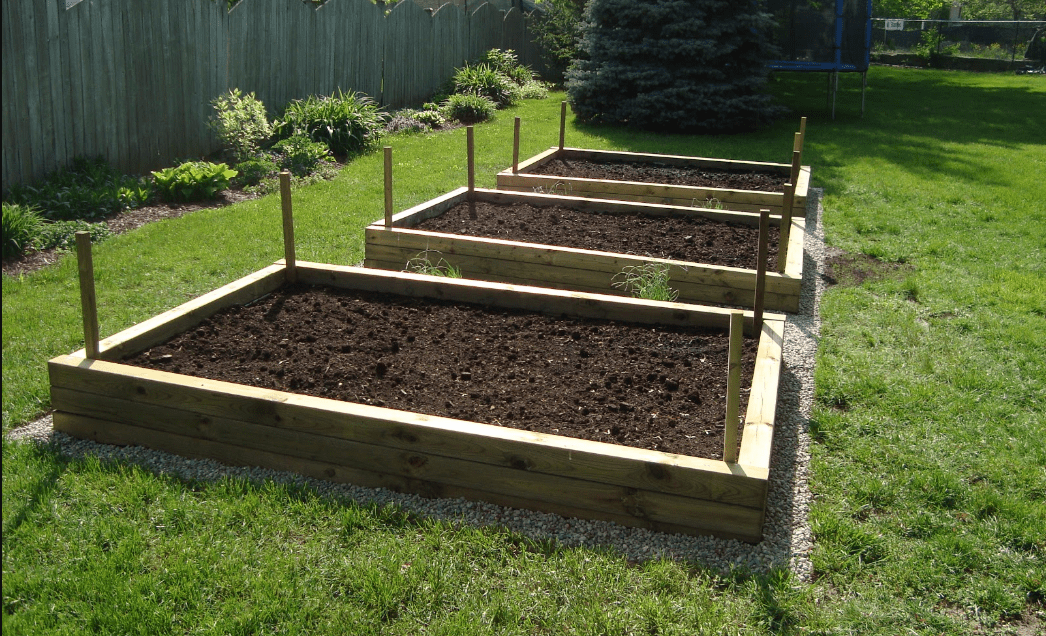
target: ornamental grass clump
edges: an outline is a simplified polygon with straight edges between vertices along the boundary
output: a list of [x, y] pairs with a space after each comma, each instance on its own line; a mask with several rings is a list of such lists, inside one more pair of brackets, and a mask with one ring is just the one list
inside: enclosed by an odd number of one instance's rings
[[2, 206], [2, 254], [4, 258], [19, 256], [31, 248], [38, 237], [43, 225], [43, 221], [38, 211], [33, 206], [21, 205], [4, 202]]
[[461, 269], [450, 264], [441, 257], [434, 263], [429, 257], [430, 251], [436, 254], [440, 253], [435, 251], [426, 250], [408, 261], [403, 271], [420, 274], [450, 278], [462, 278]]
[[480, 95], [466, 94], [454, 94], [446, 99], [441, 108], [447, 119], [455, 120], [465, 124], [479, 123], [494, 118], [498, 107], [489, 99]]
[[614, 277], [613, 286], [624, 289], [635, 297], [649, 300], [673, 302], [678, 298], [678, 291], [669, 286], [669, 267], [665, 264], [649, 262], [641, 265], [627, 266]]
[[360, 93], [344, 93], [340, 91], [330, 96], [310, 96], [304, 99], [295, 100], [288, 104], [281, 118], [276, 121], [273, 127], [273, 135], [279, 139], [285, 139], [299, 133], [306, 135], [314, 141], [325, 143], [335, 156], [351, 156], [376, 146], [384, 133], [385, 124], [388, 117], [371, 98]]

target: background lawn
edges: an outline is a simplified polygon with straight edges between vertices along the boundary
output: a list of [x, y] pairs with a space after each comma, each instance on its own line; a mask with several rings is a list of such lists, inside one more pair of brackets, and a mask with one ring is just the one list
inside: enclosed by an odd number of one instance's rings
[[[330, 501], [309, 490], [234, 481], [187, 483], [130, 466], [64, 459], [51, 449], [3, 441], [3, 629], [13, 633], [698, 634], [979, 634], [1042, 630], [1046, 572], [1046, 273], [1046, 81], [1038, 77], [872, 68], [865, 117], [859, 118], [858, 78], [843, 76], [836, 121], [826, 118], [823, 75], [781, 75], [771, 84], [780, 101], [796, 112], [767, 130], [743, 136], [666, 136], [568, 124], [567, 145], [787, 162], [800, 114], [810, 115], [804, 163], [813, 165], [814, 187], [823, 187], [827, 242], [842, 251], [870, 255], [889, 265], [879, 277], [829, 288], [822, 305], [823, 328], [817, 367], [812, 476], [815, 582], [800, 582], [784, 572], [761, 576], [721, 575], [675, 561], [630, 565], [611, 552], [534, 543], [495, 529], [460, 529], [386, 509]], [[281, 258], [279, 198], [269, 197], [147, 226], [97, 246], [94, 257], [103, 337]], [[82, 347], [74, 260], [68, 257], [54, 267], [3, 283], [3, 426], [5, 431], [47, 409], [46, 359]], [[382, 215], [381, 152], [356, 159], [336, 180], [297, 190], [295, 201], [299, 259], [351, 264], [363, 259], [362, 228]], [[403, 209], [465, 183], [465, 130], [393, 139], [396, 209]], [[512, 116], [523, 117], [522, 158], [557, 143], [560, 94], [501, 112], [496, 121], [477, 127], [477, 185], [492, 188], [495, 174], [511, 162]]]

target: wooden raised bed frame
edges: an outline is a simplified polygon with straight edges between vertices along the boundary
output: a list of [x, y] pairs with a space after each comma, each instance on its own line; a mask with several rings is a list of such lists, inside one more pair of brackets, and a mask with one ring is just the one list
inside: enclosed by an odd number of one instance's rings
[[[713, 303], [751, 307], [754, 301], [757, 274], [755, 270], [572, 248], [424, 231], [413, 228], [426, 219], [435, 217], [468, 199], [468, 188], [461, 188], [392, 216], [392, 230], [387, 232], [384, 219], [374, 223], [365, 230], [365, 267], [402, 271], [409, 260], [426, 250], [438, 251], [440, 258], [461, 269], [465, 278], [625, 296], [626, 291], [613, 285], [614, 278], [626, 266], [655, 262], [666, 264], [670, 271], [670, 285], [679, 292], [678, 302]], [[550, 195], [475, 189], [475, 200], [504, 204], [523, 202], [538, 206], [560, 205], [569, 208], [613, 214], [689, 215], [758, 226], [760, 216], [754, 213]], [[785, 273], [766, 272], [765, 307], [772, 310], [794, 312], [798, 310], [802, 276], [805, 215], [792, 216]], [[770, 218], [771, 225], [780, 225], [782, 218], [778, 215]]]
[[671, 532], [710, 534], [753, 542], [761, 540], [781, 357], [783, 318], [768, 314], [763, 324], [738, 462], [732, 463], [657, 452], [245, 386], [121, 364], [119, 360], [189, 329], [223, 308], [255, 300], [296, 277], [301, 282], [535, 310], [544, 312], [642, 323], [723, 327], [729, 323], [728, 310], [490, 283], [301, 262], [277, 263], [100, 342], [96, 359], [87, 359], [84, 350], [50, 360], [49, 369], [55, 430], [109, 444], [146, 446], [188, 456], [293, 471], [316, 478], [440, 497], [459, 497]]
[[[682, 167], [725, 170], [740, 170], [770, 172], [789, 178], [792, 168], [791, 164], [732, 160], [697, 157], [553, 147], [520, 163], [516, 172], [510, 167], [497, 174], [496, 187], [501, 190], [554, 193], [587, 198], [602, 198], [695, 207], [705, 205], [707, 200], [716, 199], [728, 209], [755, 212], [765, 208], [778, 215], [782, 213], [784, 194], [775, 192], [673, 185], [627, 181], [605, 180], [534, 174], [527, 172], [555, 159], [581, 159], [602, 162], [625, 162], [658, 163]], [[810, 181], [811, 166], [801, 166], [796, 185], [794, 208], [804, 217]]]

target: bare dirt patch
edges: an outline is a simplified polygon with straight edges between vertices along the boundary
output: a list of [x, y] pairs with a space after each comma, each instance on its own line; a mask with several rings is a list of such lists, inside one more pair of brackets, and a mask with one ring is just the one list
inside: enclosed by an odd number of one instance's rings
[[788, 177], [776, 173], [744, 170], [721, 170], [675, 166], [661, 163], [641, 162], [604, 162], [580, 159], [567, 159], [556, 158], [526, 172], [543, 175], [608, 180], [626, 181], [697, 187], [782, 192]]

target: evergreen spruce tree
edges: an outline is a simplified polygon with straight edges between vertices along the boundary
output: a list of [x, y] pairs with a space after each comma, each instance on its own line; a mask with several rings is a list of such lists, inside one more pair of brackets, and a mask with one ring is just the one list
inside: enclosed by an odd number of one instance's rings
[[698, 132], [748, 131], [770, 120], [777, 111], [764, 91], [766, 76], [765, 63], [775, 52], [768, 38], [773, 19], [753, 1], [719, 0], [589, 0], [582, 25], [582, 58], [568, 74], [567, 86], [573, 109], [580, 121], [621, 124], [647, 129]]

